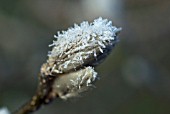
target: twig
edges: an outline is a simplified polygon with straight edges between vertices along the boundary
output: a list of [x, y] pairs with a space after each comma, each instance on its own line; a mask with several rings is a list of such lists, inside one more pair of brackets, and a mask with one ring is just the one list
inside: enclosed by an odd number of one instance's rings
[[26, 103], [26, 104], [21, 107], [15, 112], [13, 113], [16, 114], [28, 114], [37, 110], [44, 104], [47, 104], [55, 98], [55, 96], [50, 95], [50, 94], [52, 90], [51, 86], [53, 83], [56, 77], [54, 76], [42, 76], [42, 74], [39, 74], [39, 83], [38, 88], [36, 93], [32, 98], [31, 100]]

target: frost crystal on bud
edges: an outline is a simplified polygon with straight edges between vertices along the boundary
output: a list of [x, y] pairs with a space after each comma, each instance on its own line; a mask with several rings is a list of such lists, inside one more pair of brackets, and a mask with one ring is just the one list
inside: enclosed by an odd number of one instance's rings
[[122, 28], [117, 28], [114, 26], [112, 26], [112, 22], [107, 20], [108, 19], [102, 19], [101, 17], [93, 21], [92, 23], [88, 23], [87, 21], [82, 22], [80, 25], [75, 24], [73, 28], [69, 28], [67, 31], [63, 31], [57, 35], [54, 36], [57, 40], [53, 42], [50, 46], [53, 46], [52, 51], [50, 51], [48, 55], [49, 57], [47, 61], [43, 66], [41, 70], [41, 72], [47, 75], [63, 73], [66, 73], [71, 71], [76, 70], [84, 66], [93, 66], [95, 65], [101, 60], [107, 56], [117, 42], [117, 34], [121, 29]]
[[75, 72], [70, 73], [66, 74], [60, 75], [60, 78], [56, 79], [53, 85], [53, 94], [57, 94], [60, 98], [65, 99], [79, 95], [79, 93], [86, 91], [90, 86], [91, 88], [91, 84], [96, 80], [97, 74], [92, 67], [86, 67], [86, 68], [78, 70]]

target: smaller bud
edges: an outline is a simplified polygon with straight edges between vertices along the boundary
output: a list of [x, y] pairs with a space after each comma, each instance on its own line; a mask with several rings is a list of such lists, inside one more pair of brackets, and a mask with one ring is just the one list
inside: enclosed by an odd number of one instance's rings
[[53, 84], [52, 90], [54, 95], [55, 94], [58, 95], [60, 98], [65, 99], [78, 96], [81, 93], [87, 90], [91, 87], [93, 83], [96, 79], [97, 78], [97, 74], [92, 67], [86, 67], [86, 68], [78, 70], [78, 71], [66, 74], [60, 75], [59, 78], [57, 78]]

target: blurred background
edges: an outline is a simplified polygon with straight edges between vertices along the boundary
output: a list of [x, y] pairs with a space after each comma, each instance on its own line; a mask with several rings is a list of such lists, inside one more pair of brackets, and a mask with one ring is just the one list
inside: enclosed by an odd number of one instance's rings
[[0, 0], [0, 107], [7, 106], [10, 111], [14, 111], [29, 99], [35, 93], [38, 81], [37, 74], [39, 73], [40, 67], [47, 59], [47, 54], [50, 49], [48, 46], [54, 40], [53, 35], [57, 33], [57, 31], [66, 30], [75, 23], [79, 23], [85, 20], [92, 22], [91, 21], [99, 17], [107, 18], [112, 21], [118, 27], [122, 27], [123, 29], [119, 36], [120, 41], [106, 60], [96, 68], [100, 76], [100, 80], [96, 82], [96, 88], [84, 94], [80, 98], [72, 99], [68, 101], [64, 101], [57, 99], [49, 105], [43, 107], [34, 114], [106, 114], [170, 114], [170, 59], [170, 14], [170, 0]]

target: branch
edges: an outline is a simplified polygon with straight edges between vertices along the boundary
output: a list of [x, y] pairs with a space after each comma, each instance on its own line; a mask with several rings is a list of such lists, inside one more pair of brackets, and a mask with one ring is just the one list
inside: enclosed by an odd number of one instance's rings
[[51, 88], [54, 81], [56, 77], [54, 76], [42, 76], [42, 74], [39, 74], [39, 83], [38, 88], [36, 94], [32, 97], [33, 98], [24, 105], [17, 110], [14, 114], [30, 114], [30, 113], [35, 111], [39, 109], [43, 104], [47, 104], [55, 98], [55, 96], [50, 94], [52, 90], [52, 88]]

